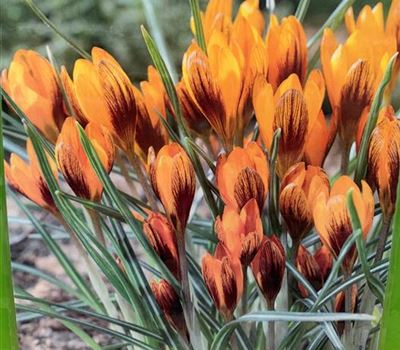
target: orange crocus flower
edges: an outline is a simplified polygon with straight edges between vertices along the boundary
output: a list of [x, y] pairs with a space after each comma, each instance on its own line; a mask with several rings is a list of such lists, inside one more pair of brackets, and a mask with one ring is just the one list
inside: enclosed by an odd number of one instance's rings
[[312, 166], [307, 166], [303, 163], [298, 163], [290, 168], [283, 178], [281, 183], [281, 187], [279, 200], [280, 210], [289, 232], [295, 246], [299, 244], [304, 235], [313, 227], [313, 209], [318, 195], [324, 194], [327, 198], [329, 195], [329, 179], [324, 170], [318, 167]]
[[177, 93], [179, 98], [183, 116], [190, 129], [194, 132], [200, 136], [207, 137], [210, 135], [211, 130], [211, 126], [208, 120], [201, 109], [198, 105], [193, 99], [185, 86], [184, 82], [180, 81], [176, 87]]
[[314, 70], [310, 74], [303, 90], [298, 75], [292, 74], [283, 82], [274, 94], [272, 85], [263, 78], [257, 78], [253, 93], [253, 102], [257, 119], [264, 144], [270, 150], [273, 134], [277, 128], [281, 128], [282, 132], [278, 154], [277, 172], [281, 178], [289, 167], [303, 159], [310, 164], [321, 166], [329, 149], [331, 141], [323, 112], [321, 108], [325, 92], [324, 81], [322, 75], [318, 70]]
[[149, 166], [151, 182], [154, 190], [164, 207], [170, 221], [178, 235], [182, 235], [185, 229], [194, 195], [196, 186], [194, 169], [189, 158], [183, 149], [175, 142], [165, 146], [160, 150], [155, 159], [149, 159], [150, 167]]
[[[4, 161], [5, 171], [5, 176], [9, 185], [24, 196], [43, 208], [58, 216], [58, 209], [57, 209], [49, 188], [43, 175], [36, 155], [32, 143], [29, 138], [26, 145], [27, 154], [29, 163], [27, 163], [17, 155], [13, 153], [11, 155], [9, 164]], [[57, 168], [55, 162], [48, 156], [48, 160], [55, 177], [57, 176]]]
[[156, 154], [162, 147], [168, 143], [168, 133], [162, 123], [161, 118], [167, 119], [167, 111], [171, 108], [160, 76], [158, 72], [153, 66], [148, 66], [148, 80], [140, 83], [142, 94], [137, 94], [137, 103], [138, 109], [136, 131], [136, 143], [137, 147], [136, 152], [143, 161], [146, 162], [149, 148], [152, 147]]
[[235, 147], [229, 155], [224, 154], [219, 157], [216, 167], [216, 183], [220, 193], [221, 197], [225, 204], [231, 206], [239, 212], [250, 199], [255, 198], [259, 207], [261, 213], [268, 191], [269, 171], [268, 164], [265, 155], [260, 147], [255, 142], [251, 142], [243, 148], [239, 147]]
[[325, 29], [321, 44], [321, 61], [333, 114], [333, 125], [337, 125], [338, 133], [345, 151], [349, 149], [356, 135], [360, 120], [367, 118], [369, 108], [376, 90], [383, 76], [384, 71], [390, 58], [396, 51], [396, 37], [385, 32], [382, 4], [378, 3], [372, 10], [370, 6], [364, 6], [356, 22], [351, 8], [346, 14], [345, 21], [350, 35], [344, 43], [339, 45], [330, 29]]
[[8, 70], [3, 70], [1, 76], [1, 84], [4, 89], [29, 119], [40, 131], [48, 140], [54, 143], [60, 130], [66, 115], [64, 109], [62, 94], [57, 82], [57, 76], [55, 71], [50, 62], [36, 52], [31, 50], [25, 50], [21, 49], [16, 52], [10, 65]]
[[302, 85], [305, 81], [307, 66], [307, 47], [306, 36], [302, 25], [295, 16], [284, 17], [280, 25], [277, 18], [274, 14], [270, 19], [270, 25], [266, 39], [267, 54], [269, 58], [268, 81], [272, 86], [274, 91], [278, 88], [280, 84], [292, 74], [297, 74]]
[[[65, 121], [60, 134], [57, 140], [55, 151], [58, 166], [66, 181], [77, 196], [94, 201], [100, 201], [103, 189], [103, 185], [93, 169], [81, 143], [76, 120], [70, 116]], [[114, 159], [114, 147], [111, 135], [103, 126], [92, 122], [86, 125], [85, 131], [93, 146], [106, 172], [110, 172], [112, 168]]]
[[169, 323], [182, 335], [186, 337], [187, 335], [187, 330], [182, 306], [178, 295], [172, 286], [167, 281], [163, 279], [158, 282], [153, 280], [150, 285], [156, 301]]
[[268, 308], [273, 310], [276, 297], [280, 291], [285, 269], [285, 251], [280, 241], [274, 234], [269, 237], [265, 235], [261, 246], [251, 264], [252, 271], [256, 281], [267, 302]]
[[176, 236], [173, 228], [165, 217], [158, 213], [151, 212], [143, 224], [143, 230], [150, 243], [157, 254], [176, 278], [180, 279], [179, 259]]
[[[137, 100], [140, 99], [140, 92], [133, 85], [126, 74], [116, 60], [104, 50], [95, 46], [92, 50], [92, 61], [85, 59], [78, 59], [75, 63], [73, 73], [73, 78], [74, 92], [76, 96], [75, 100], [88, 121], [92, 121], [103, 125], [111, 132], [117, 144], [128, 154], [133, 154], [135, 147], [135, 131], [138, 111]], [[74, 103], [74, 98], [70, 98], [71, 103]]]
[[222, 243], [218, 243], [214, 256], [212, 256], [208, 253], [202, 258], [202, 273], [207, 288], [214, 301], [216, 307], [227, 320], [231, 319], [233, 312], [243, 293], [243, 274], [241, 264], [239, 259], [229, 254], [229, 253]]
[[[296, 261], [297, 268], [299, 271], [307, 280], [313, 287], [317, 292], [321, 289], [331, 270], [333, 261], [333, 258], [328, 248], [323, 244], [313, 255], [302, 245], [300, 244]], [[308, 292], [303, 285], [299, 283], [298, 285], [301, 294], [304, 298], [308, 297]]]
[[[264, 44], [258, 29], [252, 25], [249, 19], [252, 17], [249, 10], [255, 5], [255, 1], [247, 1], [242, 6], [233, 24], [228, 9], [232, 7], [217, 1], [209, 4], [204, 20], [206, 24], [207, 52], [208, 56], [193, 42], [185, 54], [183, 61], [183, 80], [190, 95], [197, 104], [216, 132], [220, 136], [227, 151], [231, 150], [234, 138], [238, 144], [242, 144], [244, 130], [252, 115], [251, 93], [255, 77], [259, 74], [266, 75], [267, 57]], [[255, 8], [255, 13], [259, 12], [258, 8]]]
[[[366, 237], [371, 227], [374, 214], [374, 200], [372, 192], [366, 181], [362, 181], [362, 190], [347, 176], [341, 176], [333, 185], [328, 199], [323, 195], [319, 196], [316, 202], [313, 213], [315, 227], [322, 241], [330, 250], [333, 256], [337, 257], [347, 239], [352, 235], [353, 231], [350, 216], [348, 209], [346, 196], [349, 190], [353, 188], [353, 198], [357, 213], [362, 226], [363, 238]], [[350, 274], [356, 257], [356, 251], [354, 245], [346, 256], [343, 262], [343, 268], [346, 273]]]
[[399, 180], [400, 162], [400, 122], [396, 117], [393, 109], [390, 105], [381, 110], [377, 125], [372, 133], [369, 146], [367, 179], [372, 186], [377, 189], [379, 196], [379, 201], [385, 218], [390, 220], [393, 214], [395, 209], [397, 186]]
[[243, 266], [246, 267], [250, 264], [258, 250], [263, 237], [263, 229], [257, 202], [254, 198], [248, 201], [238, 214], [235, 208], [226, 205], [222, 216], [218, 216], [215, 223], [215, 231], [220, 242], [222, 242], [231, 255], [239, 258]]

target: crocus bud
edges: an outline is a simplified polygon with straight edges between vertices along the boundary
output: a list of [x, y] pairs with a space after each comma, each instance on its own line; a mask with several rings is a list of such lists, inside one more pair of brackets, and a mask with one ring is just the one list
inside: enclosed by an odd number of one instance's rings
[[216, 182], [222, 198], [225, 204], [234, 208], [239, 211], [252, 198], [256, 199], [260, 212], [262, 211], [268, 190], [269, 169], [266, 158], [261, 148], [255, 142], [251, 142], [245, 148], [235, 147], [229, 155], [224, 154], [217, 160]]
[[367, 177], [372, 186], [377, 189], [380, 203], [383, 213], [386, 218], [391, 218], [395, 209], [397, 186], [399, 180], [400, 158], [400, 122], [396, 117], [392, 107], [388, 106], [381, 110], [378, 123], [371, 136], [369, 148]]
[[[303, 245], [300, 245], [298, 251], [296, 264], [299, 271], [308, 281], [313, 287], [317, 291], [321, 289], [331, 269], [333, 261], [332, 255], [329, 251], [324, 245], [319, 248], [313, 256]], [[298, 284], [300, 292], [303, 297], [308, 297], [308, 292], [301, 283]]]
[[[70, 117], [65, 120], [60, 134], [57, 140], [55, 151], [58, 166], [66, 181], [77, 196], [94, 201], [99, 201], [101, 197], [103, 189], [103, 185], [93, 169], [81, 143], [78, 129], [77, 122], [74, 118]], [[103, 126], [93, 123], [88, 123], [85, 129], [87, 136], [91, 141], [96, 152], [106, 172], [110, 172], [112, 168], [114, 159], [114, 147], [111, 135]]]
[[163, 205], [169, 219], [174, 228], [178, 234], [183, 234], [187, 222], [195, 191], [195, 173], [193, 167], [189, 158], [183, 149], [175, 142], [165, 146], [160, 150], [155, 159], [150, 159], [150, 176], [153, 189]]
[[128, 154], [134, 153], [135, 146], [135, 131], [137, 118], [138, 108], [136, 100], [140, 98], [140, 92], [132, 83], [117, 61], [111, 55], [101, 48], [95, 47], [91, 50], [92, 60], [84, 59], [78, 59], [75, 63], [73, 73], [73, 85], [76, 96], [76, 100], [81, 111], [88, 121], [96, 122], [106, 127], [108, 131], [112, 134], [117, 145]]
[[269, 236], [271, 237], [265, 236], [259, 250], [251, 264], [252, 271], [257, 283], [267, 302], [268, 306], [271, 310], [274, 306], [275, 300], [280, 291], [285, 269], [285, 251], [279, 239], [275, 235]]
[[[319, 196], [316, 202], [313, 213], [315, 227], [322, 241], [330, 250], [333, 256], [337, 258], [344, 244], [353, 232], [350, 216], [347, 204], [347, 194], [350, 189], [353, 189], [353, 198], [356, 210], [361, 223], [363, 238], [366, 237], [371, 227], [374, 214], [374, 201], [372, 191], [366, 182], [362, 180], [362, 190], [347, 176], [342, 176], [333, 184], [329, 197]], [[343, 262], [343, 268], [347, 273], [351, 273], [356, 256], [355, 246], [353, 246], [347, 254]]]
[[150, 243], [157, 254], [177, 279], [180, 279], [179, 260], [176, 237], [173, 228], [165, 217], [158, 213], [151, 212], [143, 224], [143, 230]]
[[[334, 302], [334, 311], [337, 312], [346, 312], [345, 303], [345, 293], [346, 292], [342, 291], [336, 295]], [[356, 284], [351, 285], [353, 286], [347, 288], [351, 288], [351, 312], [356, 312], [357, 302], [358, 291], [357, 286]], [[339, 334], [342, 334], [344, 330], [345, 322], [341, 321], [337, 322], [337, 327]]]
[[3, 70], [1, 77], [1, 85], [19, 107], [47, 139], [53, 143], [55, 142], [64, 120], [67, 116], [64, 110], [63, 97], [57, 81], [57, 76], [55, 71], [50, 62], [36, 52], [31, 50], [21, 50], [16, 52], [8, 70]]
[[304, 163], [298, 163], [290, 168], [283, 178], [281, 184], [281, 188], [279, 200], [280, 210], [283, 218], [287, 226], [290, 235], [295, 245], [298, 245], [303, 236], [313, 227], [313, 210], [317, 196], [323, 195], [327, 198], [329, 195], [329, 180], [324, 170], [318, 167], [310, 166], [306, 167]]
[[302, 83], [304, 83], [307, 66], [307, 46], [305, 33], [302, 25], [295, 16], [290, 16], [283, 19], [280, 25], [276, 16], [271, 16], [270, 25], [266, 40], [267, 48], [269, 59], [268, 81], [273, 85], [274, 91], [288, 77], [293, 73], [298, 75]]
[[257, 203], [254, 198], [247, 202], [239, 213], [233, 208], [229, 206], [225, 207], [222, 217], [217, 217], [215, 224], [215, 228], [219, 241], [222, 242], [231, 255], [239, 258], [243, 266], [246, 267], [250, 264], [258, 250], [263, 237], [263, 228]]
[[214, 256], [213, 256], [208, 253], [202, 258], [202, 273], [207, 288], [214, 301], [216, 307], [221, 313], [226, 320], [231, 319], [234, 310], [242, 295], [243, 289], [243, 274], [241, 265], [239, 259], [230, 255], [227, 249], [220, 243], [218, 243]]
[[[5, 176], [9, 185], [24, 196], [43, 208], [49, 211], [55, 215], [58, 215], [58, 210], [55, 204], [49, 188], [43, 175], [36, 155], [30, 139], [28, 139], [26, 146], [29, 163], [27, 163], [21, 159], [18, 155], [12, 153], [10, 159], [10, 163], [4, 162], [5, 170]], [[48, 156], [48, 160], [55, 177], [57, 177], [57, 168], [55, 162]]]
[[164, 314], [169, 323], [181, 334], [185, 336], [187, 335], [187, 330], [184, 316], [182, 306], [179, 299], [178, 295], [170, 284], [165, 280], [161, 280], [158, 282], [152, 281], [150, 285], [155, 298], [160, 308]]

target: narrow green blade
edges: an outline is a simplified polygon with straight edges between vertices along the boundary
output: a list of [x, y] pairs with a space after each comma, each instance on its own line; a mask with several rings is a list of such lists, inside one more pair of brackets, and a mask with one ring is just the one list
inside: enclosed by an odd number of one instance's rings
[[382, 325], [381, 329], [380, 342], [379, 350], [384, 350], [395, 349], [400, 343], [400, 334], [399, 330], [400, 316], [400, 300], [398, 292], [400, 289], [400, 214], [400, 182], [399, 180], [397, 190], [397, 197], [396, 210], [394, 216], [393, 236], [388, 278], [388, 283], [386, 288], [386, 292], [384, 304]]
[[4, 156], [2, 130], [2, 118], [0, 115], [0, 262], [1, 260], [0, 267], [0, 306], [1, 310], [0, 315], [0, 348], [13, 350], [18, 348], [15, 307], [14, 303], [12, 277], [11, 271], [10, 254], [7, 221], [6, 196], [4, 169]]

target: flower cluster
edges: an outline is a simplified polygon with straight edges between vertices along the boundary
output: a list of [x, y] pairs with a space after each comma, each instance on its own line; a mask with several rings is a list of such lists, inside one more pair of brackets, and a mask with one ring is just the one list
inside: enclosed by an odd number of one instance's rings
[[[369, 237], [375, 214], [375, 190], [387, 228], [394, 213], [400, 166], [400, 122], [390, 103], [400, 66], [399, 59], [394, 63], [389, 82], [384, 90], [383, 103], [375, 126], [372, 105], [391, 59], [400, 48], [400, 1], [394, 0], [385, 22], [382, 4], [364, 7], [356, 20], [351, 8], [346, 12], [345, 21], [348, 34], [343, 43], [338, 43], [331, 28], [324, 29], [320, 46], [321, 71], [308, 61], [307, 38], [302, 24], [294, 15], [279, 20], [273, 14], [266, 23], [257, 0], [246, 0], [239, 7], [236, 16], [232, 16], [232, 0], [210, 0], [206, 9], [199, 16], [204, 44], [193, 39], [182, 58], [182, 78], [174, 85], [165, 84], [167, 78], [151, 65], [148, 69], [148, 79], [136, 87], [115, 58], [101, 48], [93, 47], [90, 58], [77, 59], [71, 77], [64, 66], [59, 73], [47, 59], [30, 50], [19, 50], [1, 77], [1, 86], [38, 130], [43, 138], [55, 147], [55, 159], [49, 156], [49, 162], [56, 178], [59, 172], [76, 196], [102, 207], [103, 182], [99, 178], [81, 142], [81, 131], [86, 134], [106, 173], [112, 173], [115, 162], [128, 183], [133, 181], [126, 163], [136, 172], [131, 197], [143, 215], [131, 214], [139, 222], [146, 240], [171, 274], [151, 283], [151, 290], [166, 319], [186, 341], [194, 341], [196, 316], [189, 286], [194, 270], [202, 273], [204, 289], [225, 321], [232, 320], [241, 299], [244, 313], [249, 308], [247, 291], [254, 280], [270, 311], [275, 309], [276, 300], [287, 275], [286, 292], [299, 299], [309, 297], [311, 289], [286, 270], [287, 263], [307, 280], [314, 291], [319, 291], [324, 285], [346, 242], [353, 234], [356, 213], [364, 241]], [[30, 140], [26, 145], [29, 164], [13, 153], [5, 168], [8, 182], [11, 187], [59, 218], [62, 214], [47, 183]], [[337, 137], [341, 153], [341, 169], [337, 176], [329, 178], [326, 159]], [[354, 142], [357, 158], [365, 150], [367, 158], [363, 179], [352, 178], [353, 168], [349, 167], [350, 151]], [[344, 278], [350, 278], [359, 253], [353, 244], [342, 259], [341, 267]], [[195, 247], [190, 243], [206, 227], [213, 238], [200, 246], [201, 259], [187, 259]], [[340, 293], [336, 296], [335, 311], [345, 310], [345, 295], [351, 296], [354, 307], [358, 289], [353, 285], [350, 294]], [[201, 35], [193, 18], [191, 27], [196, 39]], [[349, 195], [356, 211], [349, 209]], [[200, 230], [193, 217], [203, 222]], [[206, 203], [211, 213], [205, 213]]]

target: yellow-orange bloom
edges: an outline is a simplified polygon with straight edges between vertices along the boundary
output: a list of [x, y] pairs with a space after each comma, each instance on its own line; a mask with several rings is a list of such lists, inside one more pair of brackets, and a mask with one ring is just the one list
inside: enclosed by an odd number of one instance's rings
[[273, 134], [277, 128], [281, 128], [282, 132], [278, 154], [277, 172], [280, 177], [294, 164], [304, 159], [310, 164], [321, 166], [329, 149], [331, 141], [323, 112], [321, 108], [325, 92], [324, 81], [322, 75], [318, 70], [314, 70], [310, 74], [303, 90], [298, 75], [291, 74], [279, 87], [274, 94], [272, 85], [263, 78], [258, 78], [255, 84], [253, 94], [253, 102], [258, 123], [264, 144], [270, 150]]
[[390, 105], [380, 111], [378, 123], [371, 136], [370, 141], [368, 159], [368, 166], [367, 177], [369, 182], [377, 189], [379, 196], [379, 200], [383, 213], [386, 218], [390, 218], [393, 214], [395, 209], [397, 186], [399, 180], [400, 162], [400, 122], [396, 117], [393, 109]]
[[239, 143], [243, 137], [243, 132], [252, 115], [251, 94], [255, 77], [259, 74], [265, 74], [267, 62], [264, 44], [260, 35], [245, 17], [241, 16], [234, 23], [229, 35], [217, 30], [213, 30], [207, 43], [207, 56], [195, 42], [191, 44], [184, 56], [182, 66], [184, 83], [189, 94], [201, 110], [223, 142], [225, 149], [230, 150], [235, 137]]
[[338, 45], [331, 29], [325, 29], [321, 44], [321, 61], [333, 114], [333, 122], [337, 127], [339, 136], [345, 149], [349, 148], [354, 140], [360, 120], [366, 118], [373, 96], [382, 77], [390, 57], [396, 52], [396, 37], [385, 33], [382, 4], [378, 3], [372, 10], [370, 6], [364, 6], [356, 22], [351, 8], [346, 14], [346, 25], [350, 34], [345, 43]]
[[[77, 123], [74, 118], [70, 117], [65, 120], [60, 134], [57, 140], [55, 151], [58, 166], [66, 181], [77, 196], [94, 201], [99, 201], [101, 197], [103, 189], [103, 185], [94, 171], [81, 143]], [[109, 173], [112, 169], [114, 158], [114, 147], [111, 135], [103, 126], [92, 122], [86, 125], [85, 131], [93, 146], [105, 170]]]
[[153, 189], [163, 205], [172, 225], [178, 234], [183, 234], [188, 218], [195, 191], [196, 184], [195, 179], [195, 173], [193, 167], [189, 158], [183, 149], [175, 142], [165, 146], [160, 150], [155, 159], [150, 159], [150, 176]]
[[8, 70], [3, 70], [1, 77], [1, 84], [4, 89], [31, 121], [50, 142], [54, 143], [61, 128], [63, 122], [66, 117], [64, 109], [62, 93], [58, 86], [56, 73], [50, 62], [34, 51], [21, 49], [16, 52], [10, 65]]
[[[55, 205], [52, 195], [40, 168], [38, 160], [33, 148], [32, 142], [28, 139], [26, 146], [29, 163], [27, 163], [14, 153], [11, 154], [10, 163], [4, 162], [5, 170], [5, 176], [9, 185], [17, 191], [41, 207], [49, 211], [55, 215], [58, 215], [58, 210]], [[48, 160], [52, 169], [54, 176], [57, 176], [57, 167], [49, 156]]]
[[[329, 274], [332, 267], [333, 258], [328, 248], [323, 244], [313, 255], [302, 245], [300, 245], [297, 256], [296, 263], [298, 271], [302, 274], [313, 287], [318, 292], [322, 287]], [[301, 283], [298, 284], [300, 292], [303, 297], [308, 297], [308, 292]]]
[[330, 186], [328, 177], [323, 169], [313, 166], [307, 166], [303, 163], [298, 163], [290, 168], [283, 178], [281, 183], [281, 187], [279, 200], [280, 210], [294, 244], [297, 245], [303, 237], [313, 226], [313, 210], [317, 197], [323, 194], [327, 197], [329, 196], [329, 190]]
[[176, 236], [173, 228], [165, 217], [158, 213], [151, 212], [143, 224], [143, 230], [147, 238], [157, 254], [177, 279], [180, 279], [179, 259]]
[[[88, 121], [92, 121], [104, 125], [112, 134], [116, 142], [126, 153], [130, 154], [134, 152], [135, 138], [135, 132], [138, 110], [137, 101], [140, 97], [140, 92], [133, 85], [126, 74], [116, 60], [104, 50], [95, 46], [92, 50], [92, 61], [85, 59], [78, 59], [75, 63], [73, 74], [73, 83], [74, 87], [73, 91], [80, 109]], [[75, 99], [71, 98], [72, 104]]]
[[215, 223], [215, 231], [220, 242], [222, 242], [231, 255], [239, 258], [243, 266], [245, 267], [249, 265], [257, 252], [263, 237], [263, 229], [258, 206], [257, 201], [253, 198], [245, 204], [239, 214], [234, 207], [225, 206], [222, 217], [218, 216]]
[[285, 269], [285, 251], [279, 239], [274, 235], [269, 237], [265, 235], [262, 244], [251, 265], [252, 271], [257, 283], [267, 302], [269, 308], [273, 308], [275, 300], [280, 291]]
[[136, 99], [138, 111], [137, 118], [136, 133], [135, 138], [137, 147], [136, 152], [143, 161], [146, 162], [149, 148], [152, 146], [156, 154], [162, 147], [168, 143], [168, 134], [160, 119], [161, 118], [167, 119], [167, 111], [169, 108], [169, 102], [160, 76], [158, 72], [153, 66], [148, 66], [148, 80], [140, 83], [142, 94], [137, 94]]
[[160, 308], [164, 314], [169, 323], [178, 331], [185, 336], [187, 335], [187, 330], [182, 306], [178, 295], [175, 291], [173, 287], [165, 280], [161, 280], [158, 282], [152, 281], [150, 285], [155, 298]]
[[302, 85], [305, 81], [307, 66], [307, 49], [306, 36], [303, 28], [301, 24], [295, 16], [291, 16], [283, 18], [281, 24], [279, 24], [277, 17], [273, 15], [270, 20], [270, 25], [266, 39], [267, 53], [269, 57], [268, 82], [272, 85], [274, 92], [281, 83], [294, 73], [299, 77]]
[[202, 258], [202, 273], [207, 288], [214, 301], [216, 307], [226, 319], [230, 319], [236, 306], [242, 295], [243, 291], [243, 276], [242, 267], [239, 259], [229, 254], [227, 249], [220, 242], [217, 246], [214, 256], [212, 256], [208, 253]]
[[[315, 227], [322, 241], [330, 250], [333, 255], [337, 257], [346, 241], [351, 235], [353, 231], [349, 211], [347, 205], [347, 194], [350, 189], [353, 189], [353, 198], [356, 210], [362, 226], [363, 238], [366, 237], [371, 227], [374, 214], [374, 201], [372, 191], [366, 182], [362, 180], [362, 192], [358, 187], [348, 176], [341, 176], [333, 185], [328, 199], [323, 195], [319, 196], [315, 205], [313, 213]], [[356, 258], [356, 252], [354, 244], [352, 249], [348, 252], [343, 262], [343, 267], [346, 272], [350, 273]]]
[[235, 147], [229, 155], [224, 154], [219, 157], [216, 168], [216, 183], [220, 193], [221, 197], [225, 204], [231, 206], [239, 212], [250, 199], [255, 198], [261, 213], [268, 192], [269, 170], [267, 161], [265, 155], [260, 147], [254, 142], [250, 142], [245, 148]]

